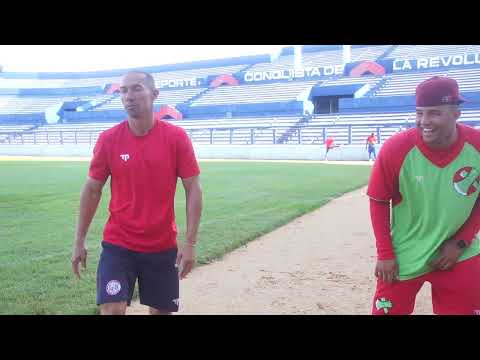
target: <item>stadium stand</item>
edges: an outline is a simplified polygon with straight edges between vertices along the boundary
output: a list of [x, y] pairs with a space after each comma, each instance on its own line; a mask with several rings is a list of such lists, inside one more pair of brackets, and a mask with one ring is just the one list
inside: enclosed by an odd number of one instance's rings
[[423, 72], [392, 75], [388, 77], [385, 83], [375, 94], [375, 96], [389, 96], [414, 95], [416, 86], [420, 82], [434, 76], [447, 76], [456, 79], [459, 85], [460, 92], [465, 92], [480, 91], [480, 66], [479, 68], [455, 70], [448, 70], [432, 72]]
[[[174, 121], [175, 125], [182, 126], [195, 144], [262, 144], [266, 145], [283, 144], [322, 145], [327, 136], [333, 136], [339, 145], [363, 145], [367, 135], [375, 131], [380, 143], [396, 132], [415, 125], [414, 96], [417, 83], [433, 76], [448, 76], [457, 79], [461, 91], [473, 99], [463, 111], [461, 121], [480, 127], [480, 59], [480, 45], [389, 45], [365, 46], [352, 46], [351, 63], [345, 65], [344, 73], [327, 74], [318, 71], [316, 75], [295, 75], [290, 71], [293, 67], [293, 48], [286, 49], [276, 61], [270, 63], [269, 56], [246, 57], [239, 60], [227, 59], [211, 62], [173, 65], [150, 70], [161, 93], [154, 104], [156, 110], [165, 105], [173, 106], [183, 114], [183, 120]], [[23, 74], [0, 73], [0, 144], [76, 144], [92, 146], [100, 134], [126, 117], [118, 92], [108, 89], [113, 84], [118, 84], [121, 79], [120, 71], [79, 74], [52, 73], [30, 78]], [[340, 46], [308, 46], [303, 54], [303, 68], [342, 66], [342, 50]], [[447, 66], [430, 66], [399, 70], [393, 64], [400, 60], [442, 57], [456, 57], [458, 61]], [[375, 62], [386, 70], [380, 73], [368, 72], [352, 77], [348, 70], [364, 62]], [[239, 84], [211, 83], [222, 75], [236, 79]], [[253, 73], [266, 72], [270, 74], [276, 71], [286, 72], [279, 79], [272, 76], [252, 77]], [[58, 120], [47, 121], [47, 111], [53, 107], [58, 106]], [[324, 109], [320, 98], [330, 100], [329, 107]], [[458, 63], [464, 55], [466, 63]]]
[[[303, 67], [312, 67], [339, 64], [342, 64], [342, 51], [337, 50], [327, 51], [311, 53], [305, 53], [303, 56]], [[387, 45], [388, 46], [376, 46], [353, 48], [351, 57], [351, 61], [375, 60], [387, 50], [391, 46]], [[280, 57], [277, 62], [272, 63], [266, 62], [255, 65], [248, 69], [248, 71], [254, 72], [278, 70], [283, 70], [291, 67], [295, 57], [291, 55]]]
[[235, 104], [246, 103], [250, 104], [257, 103], [286, 102], [296, 100], [299, 94], [315, 85], [318, 81], [298, 81], [275, 83], [252, 85], [231, 86], [219, 87], [205, 94], [199, 99], [194, 101], [191, 106], [227, 104]]
[[476, 53], [480, 52], [480, 45], [400, 45], [393, 50], [386, 58], [389, 58], [393, 59], [397, 58], [402, 59], [415, 59], [428, 57], [441, 56], [445, 56], [462, 54], [471, 53]]
[[53, 105], [77, 99], [77, 97], [69, 96], [63, 97], [51, 96], [53, 97], [39, 96], [0, 96], [0, 114], [26, 114], [39, 113], [44, 112], [46, 108]]

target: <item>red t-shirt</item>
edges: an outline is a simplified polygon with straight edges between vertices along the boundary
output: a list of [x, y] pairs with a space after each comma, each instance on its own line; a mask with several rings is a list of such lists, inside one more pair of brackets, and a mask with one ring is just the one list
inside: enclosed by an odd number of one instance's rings
[[326, 141], [326, 147], [328, 148], [332, 148], [334, 143], [334, 139], [332, 138], [327, 138]]
[[144, 136], [137, 136], [130, 130], [127, 120], [101, 133], [94, 149], [89, 171], [89, 177], [103, 182], [111, 175], [111, 198], [109, 206], [110, 215], [104, 230], [104, 241], [118, 245], [138, 252], [156, 252], [175, 247], [177, 230], [175, 222], [174, 205], [177, 178], [187, 178], [199, 175], [199, 169], [191, 142], [184, 129], [160, 120], [155, 120], [153, 128]]
[[374, 134], [373, 136], [371, 135], [369, 136], [368, 136], [367, 140], [368, 144], [373, 145], [375, 145], [376, 141], [376, 138]]

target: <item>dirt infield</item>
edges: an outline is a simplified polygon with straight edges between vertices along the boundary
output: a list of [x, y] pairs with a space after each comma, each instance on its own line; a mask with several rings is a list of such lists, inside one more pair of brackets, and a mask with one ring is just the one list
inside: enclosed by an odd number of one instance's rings
[[[373, 273], [375, 261], [375, 245], [369, 217], [368, 201], [363, 188], [331, 201], [323, 207], [292, 222], [232, 252], [217, 262], [195, 268], [187, 279], [180, 281], [180, 314], [370, 314], [375, 284]], [[430, 289], [427, 283], [418, 295], [415, 314], [431, 314]], [[147, 314], [147, 307], [133, 302], [127, 313], [133, 315]]]

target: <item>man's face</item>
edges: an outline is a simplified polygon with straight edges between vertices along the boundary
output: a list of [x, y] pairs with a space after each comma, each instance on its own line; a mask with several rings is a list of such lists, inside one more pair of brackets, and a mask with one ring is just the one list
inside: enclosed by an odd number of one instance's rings
[[145, 75], [138, 73], [129, 73], [123, 79], [120, 87], [121, 101], [130, 118], [139, 118], [146, 115], [153, 110], [153, 103], [158, 95], [158, 90], [151, 88], [146, 82]]
[[442, 106], [422, 107], [416, 107], [416, 124], [421, 133], [423, 139], [426, 144], [436, 148], [449, 145], [449, 142], [455, 131], [456, 121], [460, 115], [460, 111], [457, 106], [449, 105], [440, 105]]

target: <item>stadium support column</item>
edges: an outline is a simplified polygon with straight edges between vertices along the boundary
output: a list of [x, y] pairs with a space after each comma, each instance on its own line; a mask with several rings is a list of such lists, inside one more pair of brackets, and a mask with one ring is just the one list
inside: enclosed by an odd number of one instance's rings
[[294, 68], [295, 70], [299, 70], [303, 68], [302, 63], [302, 45], [295, 45], [294, 48]]
[[343, 64], [346, 64], [351, 62], [351, 45], [343, 45]]

